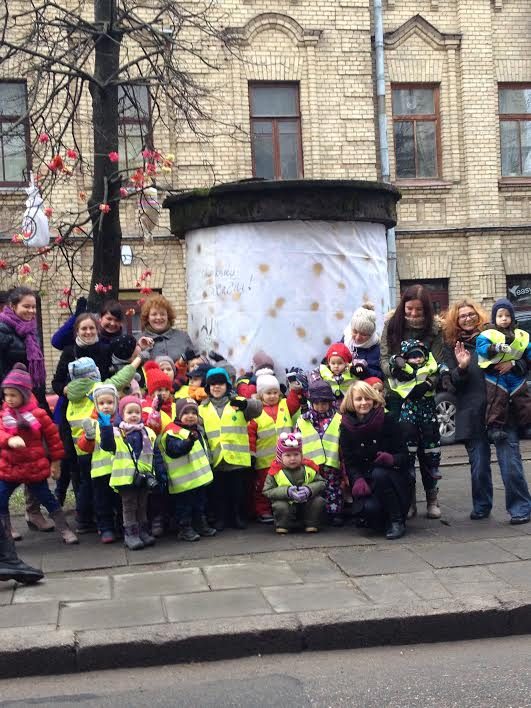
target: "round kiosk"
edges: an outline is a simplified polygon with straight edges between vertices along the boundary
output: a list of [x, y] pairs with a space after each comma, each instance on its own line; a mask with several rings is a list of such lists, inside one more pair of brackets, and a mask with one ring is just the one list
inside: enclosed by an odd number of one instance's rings
[[340, 339], [353, 311], [367, 300], [374, 302], [381, 327], [388, 304], [388, 287], [386, 229], [396, 225], [396, 205], [401, 195], [393, 186], [375, 182], [336, 180], [294, 180], [290, 181], [244, 181], [168, 196], [163, 205], [170, 210], [171, 233], [186, 241], [188, 331], [192, 339], [204, 350], [215, 349], [230, 359], [238, 369], [247, 370], [255, 351], [263, 349], [282, 367], [300, 366], [307, 369], [319, 363], [330, 343]]

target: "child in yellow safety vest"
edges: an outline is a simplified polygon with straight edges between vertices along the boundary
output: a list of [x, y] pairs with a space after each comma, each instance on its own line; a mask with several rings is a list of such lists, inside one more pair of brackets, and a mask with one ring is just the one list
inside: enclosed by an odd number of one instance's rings
[[111, 415], [99, 411], [98, 416], [102, 449], [112, 454], [113, 458], [111, 475], [109, 483], [120, 495], [122, 500], [124, 535], [124, 545], [131, 550], [136, 550], [155, 544], [155, 538], [150, 534], [147, 516], [147, 503], [149, 492], [157, 486], [157, 481], [153, 473], [153, 457], [156, 434], [150, 429], [142, 423], [142, 407], [140, 399], [135, 396], [126, 396], [119, 402], [119, 412], [121, 420], [118, 426], [111, 425]]
[[309, 408], [297, 421], [296, 427], [302, 436], [305, 458], [310, 459], [319, 466], [320, 473], [326, 483], [324, 494], [328, 522], [334, 526], [343, 526], [343, 480], [344, 476], [340, 462], [339, 449], [339, 428], [341, 420], [341, 416], [335, 408], [335, 398], [330, 385], [327, 381], [319, 379], [310, 383], [308, 391]]
[[264, 494], [271, 500], [276, 533], [285, 534], [301, 523], [307, 533], [314, 533], [320, 530], [325, 503], [321, 495], [325, 487], [325, 482], [318, 472], [319, 468], [313, 461], [303, 457], [302, 436], [297, 433], [282, 433], [277, 441], [276, 458], [269, 471], [264, 487]]
[[120, 497], [109, 485], [112, 468], [112, 454], [101, 448], [101, 438], [98, 425], [98, 413], [108, 414], [112, 420], [118, 409], [118, 393], [116, 387], [109, 383], [98, 383], [93, 387], [92, 395], [94, 406], [92, 414], [82, 421], [83, 431], [78, 443], [80, 450], [91, 456], [91, 474], [94, 509], [98, 531], [101, 543], [106, 544], [113, 543], [116, 539], [116, 521], [121, 519], [121, 506]]
[[201, 536], [208, 537], [216, 535], [216, 530], [208, 525], [206, 517], [206, 489], [213, 479], [204, 432], [201, 428], [197, 402], [192, 399], [179, 399], [176, 404], [176, 419], [164, 431], [159, 445], [167, 471], [169, 493], [174, 496], [176, 521], [179, 529], [178, 536], [180, 540], [192, 542], [200, 540]]
[[280, 384], [272, 369], [261, 369], [256, 376], [257, 399], [261, 401], [263, 405], [262, 414], [248, 423], [249, 441], [255, 462], [254, 483], [252, 491], [251, 514], [256, 517], [260, 523], [273, 523], [270, 501], [261, 493], [270, 467], [275, 458], [277, 439], [281, 432], [292, 432], [293, 423], [292, 417], [300, 407], [299, 395], [291, 388], [286, 398], [281, 398]]
[[330, 385], [336, 400], [336, 407], [338, 408], [348, 389], [366, 370], [360, 365], [352, 363], [352, 354], [346, 345], [341, 342], [337, 342], [329, 346], [325, 356], [325, 363], [321, 364], [318, 370], [311, 373], [310, 380], [314, 380], [318, 377], [328, 382]]
[[226, 370], [220, 367], [214, 367], [207, 373], [205, 389], [209, 396], [199, 408], [212, 461], [213, 482], [208, 491], [208, 508], [215, 519], [214, 526], [218, 531], [223, 530], [226, 524], [231, 524], [236, 528], [245, 528], [244, 508], [245, 494], [252, 480], [251, 467], [251, 457], [247, 425], [248, 421], [259, 416], [262, 411], [262, 402], [251, 399], [247, 400], [233, 394], [231, 380]]

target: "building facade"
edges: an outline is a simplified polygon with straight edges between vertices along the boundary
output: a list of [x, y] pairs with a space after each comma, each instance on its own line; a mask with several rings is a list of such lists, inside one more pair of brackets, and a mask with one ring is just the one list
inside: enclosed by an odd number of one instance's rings
[[[392, 182], [402, 191], [397, 230], [397, 275], [400, 287], [419, 281], [429, 286], [439, 310], [458, 298], [469, 296], [489, 307], [495, 298], [508, 294], [520, 309], [531, 311], [531, 147], [531, 6], [524, 0], [384, 0], [386, 104]], [[177, 119], [170, 130], [154, 128], [154, 143], [175, 156], [171, 174], [159, 186], [159, 200], [167, 188], [193, 188], [252, 177], [279, 178], [379, 179], [380, 175], [375, 93], [372, 0], [218, 0], [227, 17], [227, 32], [236, 44], [235, 52], [221, 52], [216, 72], [198, 63], [190, 68], [195, 77], [211, 89], [210, 110], [215, 120], [201, 139]], [[185, 246], [170, 235], [164, 212], [151, 244], [142, 240], [135, 203], [124, 207], [125, 242], [132, 250], [121, 271], [121, 299], [133, 310], [139, 297], [139, 277], [144, 270], [151, 270], [150, 287], [170, 297], [179, 309], [179, 325], [186, 326]], [[0, 232], [26, 196], [13, 178], [13, 164], [4, 149], [0, 174]], [[58, 275], [51, 280], [35, 283], [45, 291], [42, 304], [44, 342], [64, 318]], [[84, 249], [75, 265], [79, 287], [88, 286], [91, 251]], [[87, 188], [84, 175], [75, 175], [60, 197], [69, 203]], [[23, 77], [10, 74], [0, 77], [0, 99], [8, 81], [23, 84]], [[142, 136], [123, 141], [123, 153], [138, 150]], [[2, 257], [8, 258], [12, 248], [8, 240], [0, 247]], [[90, 134], [80, 129], [79, 143], [89, 145]], [[136, 316], [129, 315], [131, 328], [138, 326]], [[57, 355], [46, 350], [52, 362]]]

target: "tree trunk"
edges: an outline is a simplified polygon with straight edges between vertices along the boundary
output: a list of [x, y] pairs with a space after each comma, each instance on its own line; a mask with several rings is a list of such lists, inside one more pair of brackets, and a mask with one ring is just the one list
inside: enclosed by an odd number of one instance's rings
[[[88, 203], [93, 226], [93, 247], [94, 251], [92, 277], [89, 294], [89, 307], [97, 310], [104, 299], [113, 298], [118, 299], [121, 255], [120, 195], [121, 178], [117, 173], [117, 163], [111, 162], [108, 156], [110, 152], [118, 152], [118, 86], [114, 83], [106, 83], [112, 81], [111, 77], [117, 77], [119, 69], [121, 34], [113, 28], [116, 14], [116, 0], [94, 0], [94, 17], [96, 25], [101, 27], [101, 34], [95, 36], [94, 73], [97, 82], [90, 85], [93, 114], [94, 168], [92, 193]], [[99, 283], [113, 288], [105, 294], [95, 292], [95, 286]], [[109, 204], [110, 212], [106, 214], [99, 209], [101, 204]]]

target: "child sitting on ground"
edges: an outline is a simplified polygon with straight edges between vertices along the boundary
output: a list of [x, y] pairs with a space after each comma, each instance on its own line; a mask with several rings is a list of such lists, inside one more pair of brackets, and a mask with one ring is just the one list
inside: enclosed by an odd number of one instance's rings
[[531, 396], [527, 384], [527, 373], [531, 355], [530, 333], [516, 327], [515, 311], [509, 300], [502, 298], [495, 302], [492, 309], [492, 320], [493, 326], [479, 335], [476, 341], [476, 348], [479, 366], [485, 370], [486, 392], [487, 396], [486, 419], [487, 432], [490, 442], [494, 443], [507, 439], [506, 425], [512, 412], [518, 426], [525, 429], [531, 427]]
[[121, 421], [118, 427], [112, 426], [110, 414], [98, 412], [102, 449], [113, 454], [112, 470], [110, 484], [120, 495], [122, 500], [124, 535], [124, 545], [131, 550], [137, 550], [155, 544], [155, 538], [150, 535], [147, 516], [147, 503], [149, 492], [158, 485], [153, 473], [153, 450], [155, 443], [156, 434], [142, 423], [142, 408], [140, 399], [133, 396], [126, 396], [119, 402], [119, 412]]
[[419, 446], [422, 450], [427, 470], [433, 479], [437, 480], [441, 478], [440, 465], [440, 433], [435, 404], [435, 382], [439, 368], [433, 356], [421, 341], [411, 339], [401, 342], [401, 354], [392, 356], [389, 361], [391, 376], [388, 386], [403, 399], [399, 418], [405, 432], [411, 467], [414, 467], [416, 456]]
[[273, 523], [270, 502], [265, 498], [262, 492], [267, 473], [275, 457], [277, 439], [281, 432], [292, 432], [292, 416], [298, 409], [300, 405], [297, 393], [290, 390], [286, 399], [281, 397], [280, 384], [271, 369], [261, 369], [256, 378], [257, 398], [263, 405], [262, 414], [248, 423], [249, 438], [251, 450], [254, 454], [255, 464], [252, 512], [261, 523]]
[[174, 496], [175, 515], [179, 530], [178, 539], [185, 541], [199, 541], [201, 536], [210, 537], [216, 535], [216, 530], [208, 525], [206, 517], [206, 488], [213, 480], [211, 468], [207, 453], [208, 450], [200, 423], [197, 403], [191, 399], [179, 399], [176, 404], [176, 419], [165, 429], [160, 442], [160, 447], [167, 470], [169, 494]]
[[265, 482], [263, 493], [271, 501], [276, 533], [281, 534], [289, 533], [301, 521], [307, 534], [320, 531], [325, 502], [321, 495], [325, 487], [325, 482], [318, 472], [318, 466], [312, 461], [302, 457], [302, 436], [298, 433], [282, 433], [277, 440], [276, 458], [271, 467]]
[[12, 535], [9, 510], [9, 501], [12, 494], [19, 485], [26, 484], [29, 490], [47, 510], [63, 540], [67, 544], [78, 544], [78, 539], [70, 528], [60, 504], [49, 488], [47, 482], [50, 472], [56, 480], [60, 472], [59, 462], [64, 452], [57, 428], [45, 411], [39, 407], [32, 393], [33, 386], [31, 377], [24, 365], [17, 363], [7, 375], [1, 385], [3, 400], [0, 423], [0, 520], [8, 537]]
[[309, 408], [297, 421], [296, 427], [302, 436], [302, 442], [305, 458], [312, 460], [319, 468], [320, 473], [326, 484], [324, 492], [325, 506], [329, 523], [333, 526], [343, 526], [343, 477], [339, 454], [339, 429], [341, 418], [335, 407], [335, 398], [329, 383], [319, 379], [310, 384], [308, 392]]

